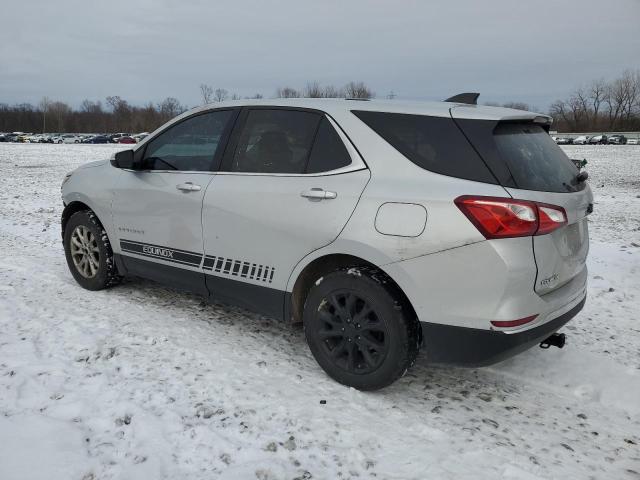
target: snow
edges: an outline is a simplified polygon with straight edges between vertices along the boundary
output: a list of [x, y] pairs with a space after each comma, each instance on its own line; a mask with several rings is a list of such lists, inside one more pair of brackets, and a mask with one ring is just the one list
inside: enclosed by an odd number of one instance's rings
[[202, 299], [143, 281], [131, 281], [107, 291], [91, 292], [79, 288], [67, 270], [60, 239], [60, 183], [66, 172], [85, 162], [108, 157], [118, 146], [0, 144], [0, 393], [0, 479], [290, 479], [294, 478], [461, 479], [640, 478], [640, 179], [640, 146], [566, 147], [572, 158], [586, 158], [596, 201], [590, 223], [591, 235], [589, 299], [583, 312], [565, 327], [569, 342], [563, 350], [535, 348], [498, 365], [479, 370], [427, 365], [422, 356], [406, 376], [382, 392], [364, 393], [336, 384], [320, 370], [306, 347], [302, 330], [234, 307], [206, 304]]

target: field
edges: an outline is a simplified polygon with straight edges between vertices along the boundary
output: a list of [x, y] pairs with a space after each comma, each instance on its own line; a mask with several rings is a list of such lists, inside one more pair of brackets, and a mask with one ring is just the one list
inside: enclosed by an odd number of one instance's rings
[[301, 329], [235, 308], [204, 303], [201, 299], [137, 279], [101, 293], [82, 290], [73, 280], [65, 264], [60, 235], [60, 183], [66, 172], [85, 162], [109, 156], [118, 146], [0, 144], [0, 383], [0, 479], [261, 479], [496, 479], [640, 479], [640, 146], [566, 146], [571, 158], [586, 158], [596, 206], [590, 220], [589, 295], [586, 307], [564, 330], [569, 342], [563, 350], [534, 348], [515, 358], [489, 368], [469, 369], [430, 366], [421, 358], [406, 376], [382, 392], [362, 393], [333, 382], [317, 366], [305, 344]]

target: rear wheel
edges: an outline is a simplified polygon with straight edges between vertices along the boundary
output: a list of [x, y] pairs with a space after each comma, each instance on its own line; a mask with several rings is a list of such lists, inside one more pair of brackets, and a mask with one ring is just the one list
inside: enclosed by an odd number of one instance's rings
[[310, 290], [304, 308], [303, 318], [306, 340], [316, 360], [329, 376], [342, 384], [362, 390], [375, 390], [387, 386], [403, 375], [416, 359], [421, 338], [420, 325], [402, 295], [383, 272], [369, 267], [359, 267], [334, 272], [325, 276]]
[[68, 266], [75, 280], [84, 288], [91, 290], [100, 290], [118, 284], [122, 278], [118, 273], [115, 265], [111, 248], [106, 232], [95, 215], [92, 211], [79, 211], [72, 215], [66, 224], [63, 238], [66, 258]]

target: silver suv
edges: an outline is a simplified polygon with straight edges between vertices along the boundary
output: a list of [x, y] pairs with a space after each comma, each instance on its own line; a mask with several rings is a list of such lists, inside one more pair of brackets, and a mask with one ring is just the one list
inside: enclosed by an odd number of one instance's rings
[[201, 294], [213, 301], [235, 304], [275, 318], [303, 323], [306, 340], [319, 365], [336, 381], [365, 391], [385, 387], [401, 376], [414, 362], [421, 347], [429, 362], [479, 366], [494, 363], [547, 339], [582, 309], [586, 295], [588, 238], [587, 217], [592, 207], [592, 195], [584, 177], [547, 134], [550, 118], [529, 112], [451, 102], [413, 103], [372, 101], [295, 99], [235, 102], [207, 106], [186, 112], [155, 131], [132, 150], [120, 151], [112, 159], [87, 164], [68, 174], [63, 183], [62, 231], [67, 263], [78, 284], [93, 291], [117, 284], [123, 276], [141, 276]]

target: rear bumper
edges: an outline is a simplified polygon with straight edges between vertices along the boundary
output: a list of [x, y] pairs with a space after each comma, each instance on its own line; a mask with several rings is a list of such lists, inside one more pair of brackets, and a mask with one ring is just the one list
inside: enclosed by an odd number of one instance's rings
[[427, 360], [434, 363], [442, 363], [466, 366], [487, 366], [501, 361], [517, 354], [539, 343], [558, 330], [579, 313], [586, 301], [586, 295], [582, 301], [565, 313], [537, 327], [515, 333], [508, 333], [490, 330], [470, 328], [425, 322], [421, 322]]

